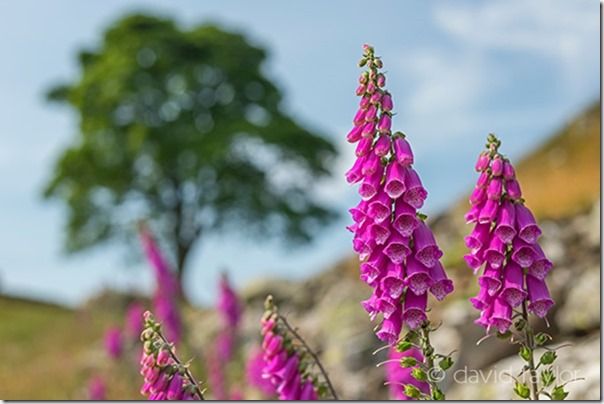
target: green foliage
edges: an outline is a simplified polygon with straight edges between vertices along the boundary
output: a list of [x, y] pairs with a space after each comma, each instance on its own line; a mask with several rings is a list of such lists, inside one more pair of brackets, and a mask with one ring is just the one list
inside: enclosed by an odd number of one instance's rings
[[69, 105], [79, 117], [79, 135], [58, 159], [53, 175], [45, 190], [45, 196], [62, 200], [68, 207], [66, 247], [70, 251], [78, 251], [124, 235], [133, 230], [132, 222], [140, 218], [152, 218], [163, 239], [170, 243], [178, 269], [182, 271], [187, 254], [201, 234], [227, 229], [249, 230], [256, 234], [279, 236], [290, 241], [309, 241], [319, 228], [333, 218], [333, 212], [310, 198], [308, 190], [313, 180], [329, 174], [329, 163], [335, 154], [335, 147], [323, 137], [302, 127], [281, 109], [282, 92], [264, 75], [262, 67], [267, 52], [249, 44], [243, 35], [227, 32], [213, 25], [201, 25], [188, 30], [179, 29], [172, 21], [143, 15], [132, 15], [119, 20], [106, 31], [98, 48], [79, 52], [80, 72], [76, 81], [53, 88], [48, 94], [48, 99]]
[[524, 399], [528, 399], [530, 395], [529, 387], [525, 384], [517, 381], [515, 384], [514, 388], [514, 392], [520, 397]]
[[564, 386], [556, 386], [553, 390], [551, 394], [551, 396], [552, 400], [556, 401], [563, 400], [567, 397], [569, 393], [565, 391]]
[[548, 365], [553, 363], [556, 360], [557, 356], [555, 351], [547, 351], [542, 354], [542, 355], [540, 359], [540, 363], [544, 365]]

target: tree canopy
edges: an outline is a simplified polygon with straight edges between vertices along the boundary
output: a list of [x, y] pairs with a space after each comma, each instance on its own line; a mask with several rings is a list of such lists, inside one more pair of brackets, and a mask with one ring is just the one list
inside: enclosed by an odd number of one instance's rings
[[48, 98], [69, 105], [79, 118], [79, 130], [72, 143], [58, 158], [54, 172], [45, 189], [45, 197], [63, 200], [67, 207], [66, 246], [68, 251], [79, 251], [110, 240], [127, 236], [135, 229], [134, 222], [141, 218], [150, 219], [152, 226], [169, 245], [179, 276], [184, 271], [186, 259], [195, 242], [204, 234], [225, 230], [275, 236], [295, 242], [311, 240], [317, 230], [335, 216], [331, 210], [314, 199], [311, 190], [314, 180], [328, 175], [335, 148], [326, 138], [305, 128], [282, 110], [282, 93], [265, 73], [262, 66], [268, 54], [240, 34], [227, 32], [214, 25], [202, 25], [184, 30], [170, 20], [143, 15], [131, 15], [119, 20], [107, 30], [97, 48], [79, 52], [79, 76], [73, 82], [51, 88]]

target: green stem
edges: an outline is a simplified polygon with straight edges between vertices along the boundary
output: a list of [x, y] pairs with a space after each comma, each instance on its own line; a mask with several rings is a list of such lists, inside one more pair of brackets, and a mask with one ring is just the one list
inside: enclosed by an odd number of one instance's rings
[[522, 308], [523, 318], [525, 322], [525, 339], [526, 345], [529, 350], [530, 354], [528, 362], [528, 366], [530, 377], [529, 383], [531, 400], [539, 400], [539, 394], [537, 382], [537, 375], [534, 358], [534, 353], [535, 347], [534, 336], [533, 331], [529, 323], [526, 301], [523, 301]]

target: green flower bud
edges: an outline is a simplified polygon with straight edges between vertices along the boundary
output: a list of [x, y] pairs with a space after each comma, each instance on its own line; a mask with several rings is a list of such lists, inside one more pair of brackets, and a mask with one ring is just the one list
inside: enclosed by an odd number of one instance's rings
[[414, 368], [411, 373], [412, 377], [419, 381], [423, 381], [427, 380], [427, 375], [421, 368], [417, 367], [418, 368]]
[[550, 386], [555, 380], [556, 379], [554, 374], [552, 370], [550, 369], [546, 369], [541, 372], [541, 378], [542, 384], [546, 387]]
[[402, 357], [400, 361], [402, 367], [407, 368], [415, 366], [417, 363], [417, 362], [416, 358], [412, 357]]
[[564, 386], [556, 386], [553, 390], [551, 394], [551, 398], [556, 401], [563, 400], [567, 397], [569, 393], [568, 392], [564, 390]]
[[443, 392], [439, 389], [435, 387], [434, 386], [432, 393], [432, 399], [435, 400], [445, 400], [445, 396]]
[[514, 392], [520, 397], [524, 399], [528, 399], [530, 395], [530, 391], [527, 385], [519, 382], [516, 382], [514, 388]]
[[402, 341], [398, 343], [396, 349], [399, 352], [404, 352], [410, 349], [413, 345], [411, 342], [407, 341]]
[[545, 344], [546, 343], [550, 340], [551, 340], [551, 336], [545, 333], [539, 333], [535, 336], [535, 340], [536, 344], [540, 346]]
[[451, 357], [444, 357], [439, 363], [439, 367], [444, 371], [445, 371], [450, 368], [454, 363], [454, 362]]
[[405, 386], [404, 384], [404, 394], [409, 397], [412, 398], [416, 398], [416, 399], [420, 397], [421, 393], [418, 388], [410, 384], [406, 384]]
[[553, 363], [556, 360], [557, 356], [555, 351], [547, 351], [541, 356], [540, 361], [540, 363], [544, 365], [548, 365]]
[[531, 350], [531, 349], [524, 345], [520, 348], [519, 353], [519, 355], [523, 360], [527, 362], [530, 360], [532, 351]]

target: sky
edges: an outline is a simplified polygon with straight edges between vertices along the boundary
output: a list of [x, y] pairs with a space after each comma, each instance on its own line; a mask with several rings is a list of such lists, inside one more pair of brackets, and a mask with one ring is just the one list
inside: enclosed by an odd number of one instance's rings
[[229, 234], [205, 238], [193, 252], [184, 290], [195, 304], [211, 304], [220, 269], [227, 268], [236, 287], [245, 287], [256, 279], [269, 277], [306, 278], [351, 253], [346, 211], [358, 198], [342, 177], [353, 160], [353, 148], [345, 142], [357, 102], [354, 92], [359, 71], [357, 64], [363, 43], [371, 43], [384, 60], [388, 87], [395, 99], [394, 128], [406, 132], [416, 154], [416, 168], [430, 194], [424, 209], [435, 215], [464, 194], [475, 180], [472, 167], [489, 131], [498, 134], [503, 142], [503, 151], [514, 160], [522, 157], [599, 96], [599, 4], [596, 0], [444, 1], [280, 1], [276, 0], [142, 1], [108, 0], [92, 2], [70, 1], [0, 0], [0, 55], [0, 202], [0, 291], [75, 306], [104, 288], [148, 292], [154, 286], [147, 265], [126, 260], [123, 247], [112, 245], [69, 257], [63, 250], [64, 209], [60, 204], [42, 201], [41, 190], [60, 151], [72, 141], [77, 131], [77, 118], [67, 109], [45, 103], [44, 92], [53, 84], [77, 78], [76, 54], [80, 48], [94, 47], [106, 26], [126, 13], [142, 11], [173, 18], [185, 27], [204, 22], [220, 23], [225, 29], [242, 32], [255, 44], [268, 48], [267, 72], [285, 93], [284, 108], [308, 127], [324, 132], [335, 142], [341, 155], [334, 165], [334, 176], [318, 185], [319, 196], [341, 212], [342, 220], [323, 230], [308, 247], [291, 248], [272, 240], [248, 240]]

